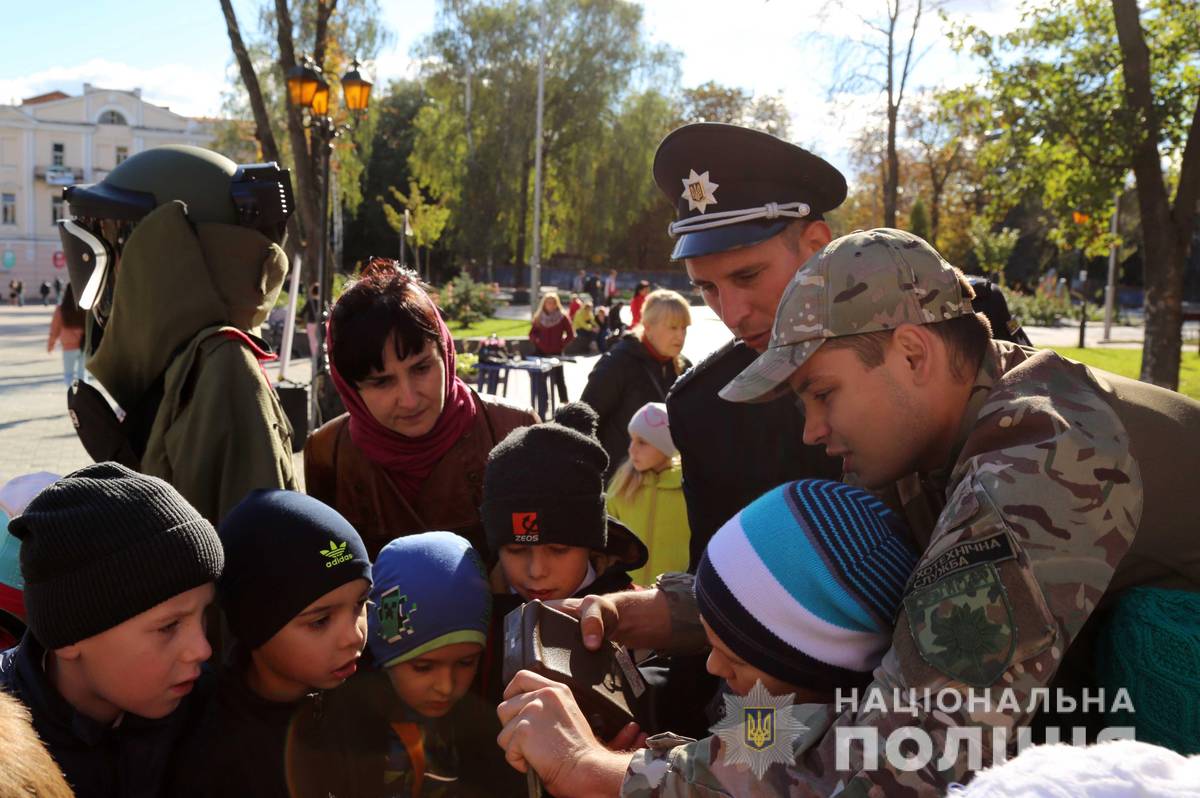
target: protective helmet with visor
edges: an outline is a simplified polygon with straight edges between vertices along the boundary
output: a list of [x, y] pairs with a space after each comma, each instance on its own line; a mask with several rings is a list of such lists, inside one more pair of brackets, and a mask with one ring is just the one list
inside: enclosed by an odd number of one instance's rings
[[140, 220], [160, 205], [176, 200], [184, 201], [191, 222], [234, 224], [255, 229], [276, 243], [282, 243], [288, 219], [295, 208], [289, 171], [272, 162], [240, 165], [217, 153], [188, 145], [174, 145], [149, 149], [126, 160], [100, 183], [66, 187], [63, 193], [73, 215], [58, 224], [70, 278], [80, 309], [89, 310], [102, 326], [111, 312], [117, 260], [131, 232]]

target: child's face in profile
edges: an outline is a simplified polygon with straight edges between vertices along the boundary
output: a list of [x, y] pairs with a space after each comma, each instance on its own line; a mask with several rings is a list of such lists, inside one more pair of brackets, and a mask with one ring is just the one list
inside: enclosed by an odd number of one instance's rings
[[388, 667], [387, 672], [393, 688], [401, 700], [415, 711], [428, 718], [435, 718], [445, 716], [467, 691], [476, 674], [484, 647], [477, 643], [464, 642], [452, 644], [431, 650], [413, 659]]
[[213, 602], [215, 587], [209, 583], [179, 594], [103, 632], [55, 651], [55, 656], [72, 664], [59, 670], [77, 671], [86, 685], [85, 694], [75, 709], [99, 722], [113, 722], [123, 711], [151, 719], [163, 718], [173, 712], [192, 689], [200, 673], [200, 666], [212, 653], [205, 634], [204, 611]]
[[528, 545], [520, 544], [510, 544], [501, 548], [499, 560], [508, 584], [526, 601], [537, 599], [543, 601], [570, 598], [581, 585], [587, 573], [590, 550], [584, 547], [553, 544]]
[[713, 675], [725, 680], [731, 690], [739, 696], [747, 696], [757, 681], [762, 681], [763, 685], [772, 696], [779, 696], [790, 694], [795, 694], [794, 702], [798, 704], [807, 702], [824, 703], [829, 699], [820, 692], [790, 684], [768, 674], [744, 661], [730, 650], [701, 617], [702, 624], [712, 649], [706, 662], [706, 669]]
[[670, 462], [670, 458], [644, 438], [632, 432], [628, 452], [630, 460], [635, 470], [642, 472], [663, 470]]
[[263, 698], [278, 701], [295, 701], [315, 689], [331, 689], [340, 685], [356, 671], [359, 657], [366, 641], [367, 625], [366, 608], [370, 585], [365, 579], [355, 579], [327, 593], [310, 604], [265, 643], [250, 654], [252, 663], [248, 677], [251, 688]]

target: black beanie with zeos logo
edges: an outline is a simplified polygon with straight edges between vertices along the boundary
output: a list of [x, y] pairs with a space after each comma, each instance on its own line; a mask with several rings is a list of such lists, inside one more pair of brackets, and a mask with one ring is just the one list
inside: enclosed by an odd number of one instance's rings
[[481, 517], [489, 547], [494, 553], [511, 544], [533, 545], [552, 544], [585, 547], [599, 552], [606, 549], [608, 535], [604, 475], [609, 459], [595, 435], [597, 416], [590, 406], [580, 402], [564, 405], [555, 415], [554, 421], [520, 428], [512, 432], [491, 451], [485, 471]]
[[291, 490], [253, 490], [221, 522], [218, 531], [225, 553], [225, 571], [218, 585], [218, 599], [239, 644], [249, 651], [260, 647], [317, 599], [355, 579], [371, 580], [371, 566], [364, 544], [352, 525], [338, 512], [316, 499]]

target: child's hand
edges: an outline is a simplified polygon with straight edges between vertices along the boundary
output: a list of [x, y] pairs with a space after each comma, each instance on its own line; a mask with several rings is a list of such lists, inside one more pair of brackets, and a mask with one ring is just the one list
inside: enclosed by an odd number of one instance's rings
[[612, 751], [630, 751], [646, 747], [647, 736], [636, 722], [630, 722], [612, 738], [604, 743], [605, 747]]
[[619, 610], [609, 596], [599, 595], [590, 595], [579, 599], [565, 599], [558, 601], [548, 602], [548, 605], [579, 619], [584, 644], [587, 649], [593, 651], [599, 650], [606, 634], [610, 634], [619, 627]]

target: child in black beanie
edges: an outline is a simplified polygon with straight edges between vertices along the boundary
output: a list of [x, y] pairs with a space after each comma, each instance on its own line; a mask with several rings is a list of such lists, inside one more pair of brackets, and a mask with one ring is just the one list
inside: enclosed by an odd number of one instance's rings
[[633, 586], [628, 573], [644, 565], [649, 555], [645, 546], [630, 530], [606, 514], [604, 475], [609, 459], [596, 437], [597, 416], [589, 406], [581, 402], [565, 405], [555, 414], [554, 421], [515, 430], [491, 451], [485, 472], [481, 513], [489, 548], [499, 556], [501, 581], [493, 580], [493, 586], [513, 591], [522, 600], [551, 600], [624, 590]]
[[261, 798], [344, 795], [340, 780], [344, 775], [330, 758], [338, 746], [338, 733], [325, 722], [322, 691], [341, 686], [356, 670], [367, 632], [366, 606], [371, 584], [371, 567], [364, 544], [352, 526], [337, 511], [304, 494], [280, 490], [254, 490], [226, 516], [218, 529], [226, 554], [226, 570], [218, 586], [218, 598], [234, 635], [233, 661], [222, 669], [214, 699], [199, 730], [189, 744], [172, 795], [216, 796], [251, 795]]
[[202, 690], [201, 665], [212, 654], [204, 632], [203, 614], [214, 596], [214, 584], [223, 569], [223, 552], [215, 531], [168, 483], [113, 463], [98, 463], [73, 472], [42, 490], [8, 528], [21, 542], [20, 557], [29, 630], [18, 646], [0, 655], [0, 689], [20, 699], [31, 711], [34, 728], [79, 796], [151, 796], [164, 794], [171, 756], [184, 730], [194, 722]]
[[[485, 471], [481, 514], [488, 545], [500, 561], [491, 577], [494, 612], [493, 639], [502, 639], [504, 615], [533, 598], [545, 601], [621, 591], [634, 587], [630, 573], [647, 563], [648, 549], [628, 528], [607, 515], [604, 476], [609, 460], [596, 435], [598, 417], [589, 405], [579, 402], [562, 406], [552, 421], [515, 430], [492, 450]], [[486, 674], [488, 695], [498, 695], [505, 685], [499, 683], [501, 664], [496, 656]]]

